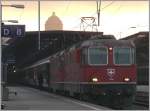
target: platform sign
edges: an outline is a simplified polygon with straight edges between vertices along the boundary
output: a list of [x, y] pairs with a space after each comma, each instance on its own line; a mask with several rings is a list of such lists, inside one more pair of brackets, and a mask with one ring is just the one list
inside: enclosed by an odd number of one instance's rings
[[8, 64], [12, 63], [16, 63], [16, 60], [12, 59], [10, 59], [6, 61], [8, 62], [6, 63], [10, 63]]
[[0, 36], [5, 37], [16, 38], [20, 38], [25, 36], [25, 25], [2, 25], [1, 33], [2, 35]]

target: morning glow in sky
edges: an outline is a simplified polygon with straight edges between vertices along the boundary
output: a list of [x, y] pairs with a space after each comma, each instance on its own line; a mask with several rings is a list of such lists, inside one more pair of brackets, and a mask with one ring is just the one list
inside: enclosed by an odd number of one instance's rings
[[[124, 37], [131, 34], [136, 33], [140, 31], [148, 31], [149, 25], [148, 27], [149, 21], [149, 1], [106, 1], [102, 0], [101, 5], [100, 22], [100, 26], [98, 27], [98, 31], [101, 31], [105, 33], [103, 34], [114, 34], [117, 38]], [[81, 21], [80, 17], [95, 17], [96, 19], [96, 24], [97, 22], [97, 8], [96, 1], [72, 1], [69, 0], [65, 1], [41, 1], [40, 4], [40, 21], [41, 25], [40, 27], [43, 31], [45, 27], [45, 23], [49, 16], [51, 16], [54, 11], [59, 18], [60, 18], [63, 23], [63, 30], [80, 30]], [[18, 20], [20, 25], [21, 24], [25, 24], [26, 26], [26, 31], [38, 31], [38, 2], [36, 1], [8, 1], [3, 0], [1, 4], [22, 4], [26, 7], [23, 9], [17, 9], [10, 7], [3, 7], [3, 20]], [[132, 27], [137, 27], [135, 28], [130, 28]]]

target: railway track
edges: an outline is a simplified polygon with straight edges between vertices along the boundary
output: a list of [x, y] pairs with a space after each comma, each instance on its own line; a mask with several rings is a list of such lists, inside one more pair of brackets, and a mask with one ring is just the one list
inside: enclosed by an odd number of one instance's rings
[[149, 93], [147, 92], [137, 92], [135, 99], [135, 100], [134, 104], [142, 106], [149, 107]]
[[[149, 109], [149, 93], [147, 92], [148, 93], [142, 92], [137, 92], [136, 96], [135, 101], [133, 104], [133, 107], [129, 108], [131, 107], [128, 108], [128, 107], [124, 110], [137, 110], [142, 109], [140, 110], [147, 109], [145, 110]], [[49, 90], [42, 88], [44, 89], [39, 89], [39, 88], [28, 85], [26, 86], [31, 87], [41, 90], [48, 92], [49, 92]], [[92, 103], [98, 105], [100, 104], [98, 103], [94, 100], [95, 101], [91, 100], [86, 100], [86, 101], [87, 102]], [[114, 110], [119, 110], [117, 108], [113, 108], [108, 106], [104, 106], [110, 108]], [[82, 101], [85, 101], [80, 98], [78, 98], [79, 99]], [[77, 98], [74, 98], [76, 99], [77, 99]]]

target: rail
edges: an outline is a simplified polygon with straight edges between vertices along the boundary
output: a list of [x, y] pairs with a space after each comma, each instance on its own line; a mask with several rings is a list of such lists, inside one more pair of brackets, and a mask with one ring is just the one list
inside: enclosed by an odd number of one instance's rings
[[149, 107], [149, 93], [147, 92], [137, 92], [135, 99], [134, 104], [142, 106]]

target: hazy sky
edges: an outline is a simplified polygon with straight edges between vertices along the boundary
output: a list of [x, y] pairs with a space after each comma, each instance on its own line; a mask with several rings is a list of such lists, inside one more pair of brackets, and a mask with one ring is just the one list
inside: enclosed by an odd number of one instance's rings
[[[107, 34], [113, 34], [118, 37], [122, 37], [131, 34], [141, 31], [148, 31], [149, 26], [149, 1], [115, 1], [106, 1], [102, 0], [101, 8], [100, 23], [101, 23], [99, 27], [98, 26], [98, 30], [103, 32]], [[96, 24], [97, 22], [97, 14], [96, 1], [73, 1], [67, 0], [65, 1], [41, 1], [41, 15], [40, 19], [41, 23], [41, 30], [44, 30], [44, 26], [46, 21], [48, 17], [52, 15], [52, 12], [55, 12], [58, 17], [62, 20], [63, 24], [63, 29], [66, 30], [80, 30], [80, 26], [81, 22], [80, 18], [83, 17], [96, 17]], [[36, 1], [7, 1], [3, 0], [3, 5], [10, 4], [21, 4], [25, 5], [25, 9], [18, 9], [7, 7], [3, 7], [3, 20], [12, 20], [14, 19], [19, 21], [19, 24], [25, 24], [26, 26], [26, 30], [29, 31], [33, 31], [38, 30], [38, 2]], [[137, 27], [135, 28], [129, 28], [131, 27]]]

